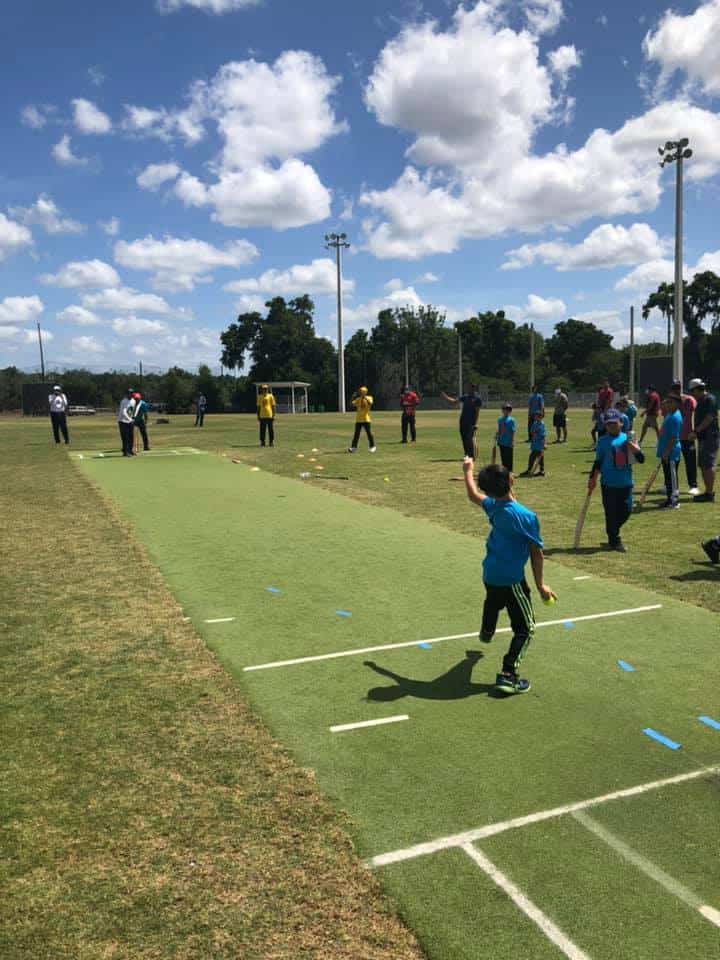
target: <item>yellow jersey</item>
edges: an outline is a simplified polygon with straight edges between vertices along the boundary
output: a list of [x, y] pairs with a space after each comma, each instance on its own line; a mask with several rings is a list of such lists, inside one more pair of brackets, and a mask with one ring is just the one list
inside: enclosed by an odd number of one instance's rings
[[274, 396], [270, 393], [258, 395], [257, 404], [258, 417], [261, 419], [269, 419], [274, 418], [276, 402]]
[[352, 404], [356, 410], [356, 422], [371, 422], [370, 412], [373, 404], [373, 397], [368, 394], [366, 395], [361, 395], [352, 400]]

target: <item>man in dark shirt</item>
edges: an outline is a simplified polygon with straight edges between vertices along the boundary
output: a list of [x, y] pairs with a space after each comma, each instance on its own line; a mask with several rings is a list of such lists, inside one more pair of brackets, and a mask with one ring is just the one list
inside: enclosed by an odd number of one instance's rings
[[693, 502], [714, 502], [715, 498], [714, 487], [717, 457], [720, 444], [720, 427], [718, 419], [718, 406], [716, 397], [708, 392], [706, 385], [700, 378], [694, 378], [688, 384], [690, 392], [697, 402], [695, 413], [695, 429], [690, 435], [689, 440], [698, 439], [698, 464], [702, 472], [706, 492], [693, 497]]
[[476, 384], [471, 384], [469, 393], [456, 397], [452, 397], [441, 391], [441, 394], [446, 401], [452, 404], [461, 406], [459, 426], [465, 456], [476, 458], [476, 427], [479, 411], [482, 406], [482, 401]]

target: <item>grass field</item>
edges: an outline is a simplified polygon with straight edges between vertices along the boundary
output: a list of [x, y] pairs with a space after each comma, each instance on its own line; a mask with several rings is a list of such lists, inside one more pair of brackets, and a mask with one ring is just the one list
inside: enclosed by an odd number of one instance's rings
[[[182, 417], [152, 432], [153, 453], [128, 462], [116, 456], [114, 423], [73, 423], [72, 468], [62, 450], [48, 449], [45, 424], [2, 424], [7, 434], [36, 444], [38, 465], [56, 457], [81, 491], [89, 478], [112, 529], [116, 509], [142, 546], [143, 569], [157, 590], [174, 596], [173, 622], [189, 644], [199, 635], [238, 684], [215, 672], [203, 688], [232, 697], [238, 688], [271, 733], [315, 779], [334, 807], [347, 812], [354, 841], [431, 958], [571, 957], [704, 958], [716, 954], [720, 935], [720, 877], [717, 823], [720, 732], [697, 718], [720, 720], [712, 663], [716, 659], [720, 579], [697, 545], [720, 524], [715, 506], [688, 504], [669, 514], [643, 510], [626, 527], [627, 556], [603, 553], [602, 510], [594, 502], [580, 553], [569, 549], [591, 456], [584, 438], [547, 450], [547, 478], [518, 481], [517, 495], [540, 514], [549, 559], [546, 579], [560, 596], [556, 607], [535, 606], [540, 625], [525, 665], [534, 687], [526, 697], [498, 698], [491, 687], [508, 634], [481, 648], [476, 635], [482, 593], [479, 566], [486, 529], [482, 514], [467, 503], [460, 482], [455, 415], [425, 414], [417, 446], [400, 446], [395, 415], [376, 417], [377, 454], [345, 454], [350, 418], [312, 416], [280, 419], [276, 449], [258, 449], [253, 418], [208, 418], [202, 431]], [[380, 914], [382, 931], [370, 945], [350, 929], [345, 954], [332, 944], [300, 946], [295, 956], [412, 956], [409, 937], [381, 954], [393, 923], [375, 892], [366, 909]], [[136, 664], [136, 681], [162, 667], [166, 649], [149, 635], [148, 662]], [[204, 811], [205, 836], [228, 832], [218, 807]], [[75, 654], [87, 680], [98, 671], [93, 648]], [[326, 856], [344, 841], [334, 821], [326, 834]], [[642, 732], [649, 727], [682, 746], [672, 750]], [[330, 880], [316, 901], [321, 924], [322, 900], [334, 911]], [[482, 447], [490, 447], [491, 418], [486, 413], [480, 429]], [[292, 881], [285, 892], [292, 904], [304, 901]], [[240, 742], [246, 733], [233, 717], [229, 730]], [[174, 695], [166, 688], [162, 709], [174, 709]], [[139, 715], [149, 721], [157, 707], [150, 702]], [[296, 862], [305, 865], [310, 851], [300, 850]]]

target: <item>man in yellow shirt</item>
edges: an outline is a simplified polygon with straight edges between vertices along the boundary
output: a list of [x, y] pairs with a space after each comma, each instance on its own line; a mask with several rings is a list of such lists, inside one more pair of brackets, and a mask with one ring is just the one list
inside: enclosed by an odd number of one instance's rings
[[260, 388], [260, 392], [257, 399], [257, 415], [259, 423], [260, 435], [260, 446], [266, 446], [266, 434], [269, 434], [269, 446], [274, 447], [274, 421], [276, 402], [273, 394], [269, 392], [268, 384], [262, 384]]
[[373, 397], [369, 395], [367, 387], [363, 386], [352, 396], [352, 405], [356, 411], [356, 419], [354, 435], [351, 445], [348, 449], [349, 454], [356, 452], [361, 431], [364, 429], [367, 434], [370, 452], [374, 453], [376, 448], [371, 428], [371, 418], [370, 413], [373, 403]]

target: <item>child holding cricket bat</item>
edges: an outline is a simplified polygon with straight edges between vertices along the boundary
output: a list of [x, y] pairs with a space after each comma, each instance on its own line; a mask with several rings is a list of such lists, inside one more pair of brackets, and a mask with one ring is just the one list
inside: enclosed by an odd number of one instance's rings
[[537, 463], [538, 469], [537, 475], [545, 477], [545, 471], [544, 452], [546, 448], [546, 429], [543, 421], [544, 411], [537, 411], [530, 430], [531, 446], [527, 470], [523, 472], [520, 476], [531, 477]]
[[632, 460], [633, 455], [639, 462], [644, 462], [644, 456], [639, 446], [633, 441], [629, 440], [627, 435], [622, 429], [622, 416], [618, 410], [610, 409], [604, 413], [605, 433], [597, 442], [596, 457], [588, 479], [588, 497], [595, 488], [599, 474], [601, 478], [601, 488], [608, 540], [608, 547], [612, 550], [625, 553], [626, 549], [620, 537], [620, 530], [631, 514], [633, 489]]
[[502, 405], [502, 415], [497, 421], [496, 444], [499, 448], [502, 465], [512, 474], [513, 469], [514, 453], [514, 444], [516, 429], [516, 422], [512, 415], [512, 406], [509, 402]]
[[680, 461], [682, 448], [680, 440], [683, 420], [681, 411], [682, 397], [678, 394], [669, 394], [662, 403], [661, 407], [664, 417], [657, 444], [656, 455], [661, 459], [664, 476], [666, 492], [666, 500], [659, 505], [659, 509], [677, 509], [679, 505], [678, 474], [678, 465]]
[[518, 668], [533, 636], [535, 623], [530, 589], [525, 578], [525, 565], [530, 560], [536, 587], [545, 603], [553, 603], [558, 597], [543, 581], [543, 543], [537, 516], [515, 500], [512, 490], [513, 476], [503, 465], [489, 465], [480, 470], [476, 483], [473, 473], [474, 460], [465, 456], [463, 467], [466, 491], [470, 501], [482, 507], [491, 525], [491, 532], [486, 545], [486, 556], [483, 562], [483, 579], [486, 591], [479, 639], [488, 644], [494, 636], [500, 611], [506, 609], [510, 618], [512, 638], [503, 660], [501, 672], [496, 675], [496, 689], [506, 694], [528, 692], [531, 682], [518, 676]]

